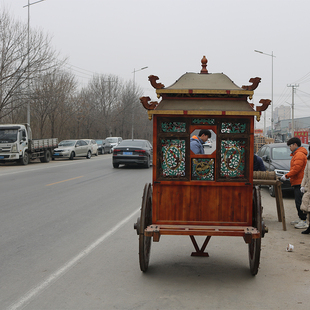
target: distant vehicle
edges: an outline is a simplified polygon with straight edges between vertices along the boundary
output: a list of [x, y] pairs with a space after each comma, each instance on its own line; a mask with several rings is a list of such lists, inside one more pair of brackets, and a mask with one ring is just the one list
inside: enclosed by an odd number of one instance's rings
[[129, 139], [127, 140], [123, 140], [118, 146], [114, 147], [112, 161], [114, 168], [118, 168], [120, 164], [135, 164], [142, 165], [148, 169], [152, 163], [153, 157], [153, 149], [151, 144], [148, 140], [134, 139], [136, 140]]
[[212, 141], [213, 140], [209, 139], [202, 145], [205, 147], [213, 148], [212, 147]]
[[275, 139], [275, 141], [273, 142], [278, 143], [283, 143], [283, 141], [279, 139]]
[[38, 139], [32, 139], [32, 132], [29, 124], [0, 124], [0, 162], [4, 163], [7, 162], [12, 162], [16, 161], [23, 165], [27, 165], [30, 161], [39, 158], [41, 162], [48, 163], [52, 157], [53, 150], [57, 147], [58, 143], [58, 138]]
[[96, 142], [98, 146], [98, 152], [99, 154], [112, 153], [112, 145], [106, 140], [96, 140]]
[[88, 159], [92, 158], [91, 157], [91, 153], [92, 153], [90, 145], [88, 145], [86, 141], [82, 140], [63, 140], [58, 144], [58, 148], [55, 148], [54, 151], [53, 155], [53, 159], [58, 158], [68, 158], [72, 160], [75, 157], [85, 157]]
[[103, 140], [103, 144], [104, 154], [107, 153], [112, 153], [112, 151], [113, 147], [109, 141], [105, 140]]
[[104, 154], [103, 144], [103, 140], [96, 140], [96, 142], [98, 146], [98, 154]]
[[[266, 171], [275, 171], [277, 177], [280, 177], [288, 173], [290, 169], [290, 162], [292, 157], [290, 156], [291, 152], [289, 146], [285, 143], [276, 143], [272, 144], [265, 144], [258, 150], [257, 155], [262, 158], [266, 169]], [[282, 191], [287, 190], [293, 190], [289, 180], [287, 180], [282, 183]], [[275, 191], [274, 186], [270, 185], [269, 188], [269, 192], [272, 197], [276, 196], [275, 195]], [[301, 145], [306, 148], [308, 152], [308, 144], [303, 144]]]
[[108, 141], [112, 146], [112, 149], [123, 141], [124, 140], [120, 137], [109, 137], [104, 140]]
[[95, 140], [91, 139], [82, 139], [87, 142], [87, 144], [91, 146], [92, 155], [98, 156], [98, 145]]

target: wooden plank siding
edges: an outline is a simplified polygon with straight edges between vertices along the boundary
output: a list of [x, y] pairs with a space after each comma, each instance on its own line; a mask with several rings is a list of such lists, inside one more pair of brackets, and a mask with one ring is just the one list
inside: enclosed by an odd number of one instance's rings
[[155, 184], [154, 189], [153, 196], [156, 200], [153, 200], [153, 224], [163, 224], [202, 225], [228, 225], [232, 226], [237, 225], [247, 226], [252, 224], [251, 214], [248, 206], [252, 206], [252, 187], [248, 185], [246, 191], [244, 187], [236, 186], [199, 186], [175, 185]]

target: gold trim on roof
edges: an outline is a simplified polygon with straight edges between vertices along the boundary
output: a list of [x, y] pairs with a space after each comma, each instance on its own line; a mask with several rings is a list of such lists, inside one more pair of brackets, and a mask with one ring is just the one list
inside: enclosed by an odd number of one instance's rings
[[260, 119], [260, 112], [254, 111], [204, 111], [188, 110], [190, 111], [182, 110], [147, 110], [148, 116], [150, 120], [152, 119], [152, 115], [156, 114], [165, 115], [216, 115], [224, 115], [249, 116], [256, 116], [258, 122]]
[[254, 94], [254, 91], [244, 90], [214, 90], [196, 89], [156, 89], [156, 92], [158, 95], [163, 94], [204, 94], [223, 95], [245, 95], [250, 96]]

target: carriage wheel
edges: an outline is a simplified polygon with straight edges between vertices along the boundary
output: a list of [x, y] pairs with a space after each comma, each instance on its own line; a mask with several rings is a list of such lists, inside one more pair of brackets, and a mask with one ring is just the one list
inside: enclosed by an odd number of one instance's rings
[[150, 183], [146, 183], [144, 189], [142, 200], [141, 213], [139, 224], [139, 259], [140, 267], [141, 271], [145, 272], [148, 268], [150, 255], [151, 245], [151, 237], [147, 237], [143, 234], [146, 227], [152, 224], [152, 188]]
[[249, 253], [250, 271], [252, 275], [256, 275], [258, 271], [260, 261], [261, 243], [261, 239], [263, 235], [263, 229], [264, 225], [262, 221], [262, 210], [261, 201], [260, 188], [256, 186], [256, 187], [253, 188], [253, 212], [252, 217], [253, 223], [253, 227], [257, 228], [257, 229], [260, 233], [260, 237], [256, 239], [252, 239], [251, 243], [249, 243]]

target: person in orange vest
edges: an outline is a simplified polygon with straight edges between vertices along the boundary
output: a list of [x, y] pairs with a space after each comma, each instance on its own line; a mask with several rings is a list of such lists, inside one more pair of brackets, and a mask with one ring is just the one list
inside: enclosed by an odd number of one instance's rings
[[290, 170], [287, 174], [282, 176], [281, 179], [283, 181], [290, 179], [291, 184], [294, 189], [295, 203], [297, 211], [299, 218], [299, 220], [291, 222], [291, 224], [295, 224], [294, 228], [303, 229], [309, 227], [306, 221], [307, 217], [306, 214], [302, 212], [300, 208], [302, 200], [302, 192], [300, 191], [301, 185], [302, 180], [304, 175], [304, 171], [307, 161], [307, 156], [308, 152], [305, 148], [301, 146], [301, 141], [298, 137], [293, 137], [287, 141], [287, 145], [290, 147], [291, 155], [292, 156], [290, 166]]
[[190, 150], [196, 154], [204, 154], [204, 149], [203, 145], [210, 137], [211, 139], [211, 134], [210, 130], [204, 129], [203, 129], [199, 131], [198, 137], [194, 135], [190, 140]]

